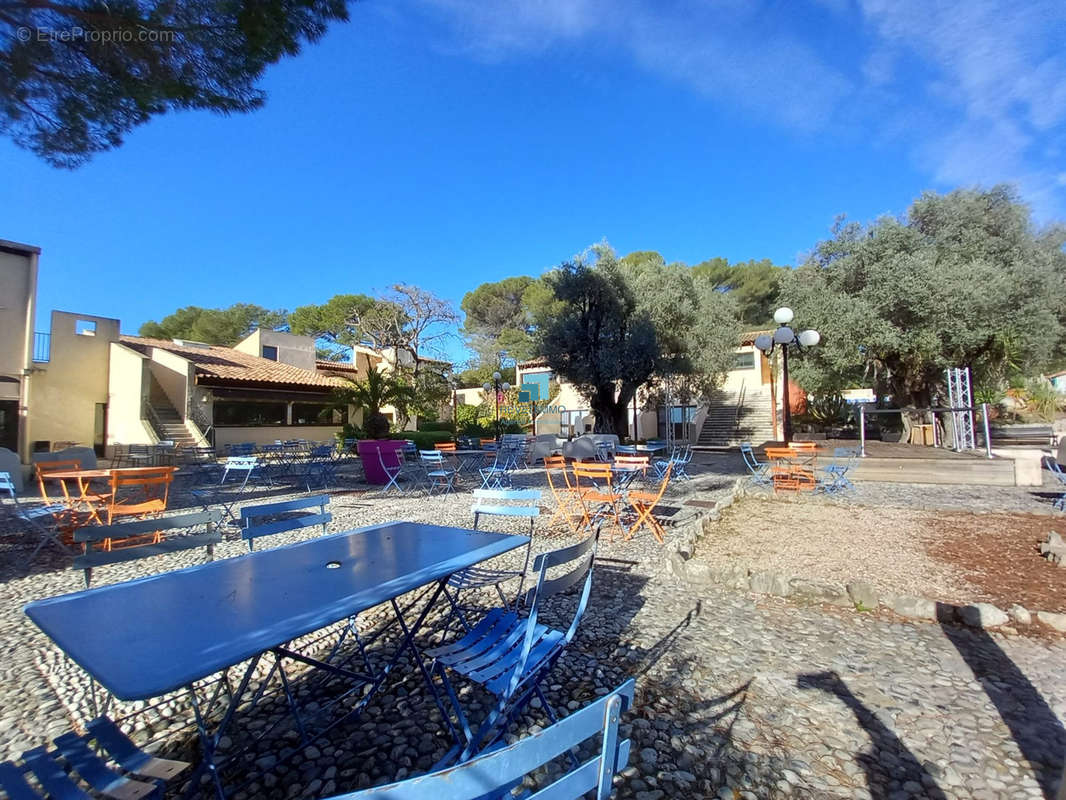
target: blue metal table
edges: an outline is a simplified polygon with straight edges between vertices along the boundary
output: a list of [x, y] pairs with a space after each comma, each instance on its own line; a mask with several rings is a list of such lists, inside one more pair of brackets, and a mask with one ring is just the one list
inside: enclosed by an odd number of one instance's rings
[[[243, 696], [259, 658], [269, 652], [370, 682], [371, 690], [359, 703], [360, 710], [381, 685], [406, 648], [411, 650], [425, 678], [429, 677], [412, 640], [452, 574], [527, 544], [528, 537], [397, 521], [130, 581], [33, 602], [23, 610], [58, 646], [98, 682], [121, 700], [144, 700], [189, 686], [204, 751], [204, 768], [211, 771], [219, 797], [225, 796], [214, 762], [214, 750]], [[335, 668], [285, 649], [288, 642], [384, 603], [391, 603], [405, 636], [386, 667], [370, 677]], [[252, 659], [219, 727], [209, 734], [192, 689], [193, 682]], [[405, 623], [396, 598], [434, 582], [438, 586], [412, 626]]]

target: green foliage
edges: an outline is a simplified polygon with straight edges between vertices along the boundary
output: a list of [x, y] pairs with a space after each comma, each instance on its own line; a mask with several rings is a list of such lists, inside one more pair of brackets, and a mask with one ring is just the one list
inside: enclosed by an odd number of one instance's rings
[[140, 335], [153, 338], [169, 339], [178, 338], [218, 345], [232, 346], [258, 328], [275, 329], [284, 326], [287, 321], [287, 313], [283, 310], [269, 310], [254, 304], [238, 303], [224, 309], [208, 309], [195, 306], [184, 307], [165, 317], [160, 322], [152, 321], [145, 322], [139, 329]]
[[361, 439], [366, 438], [364, 431], [357, 425], [350, 423], [344, 423], [341, 430], [335, 434], [337, 441], [342, 444], [347, 439]]
[[890, 394], [896, 404], [928, 407], [937, 393], [947, 366], [970, 366], [976, 376], [1045, 365], [1061, 345], [1066, 315], [1066, 231], [1055, 229], [1037, 234], [1031, 225], [1029, 211], [1008, 188], [998, 187], [989, 191], [961, 190], [944, 195], [925, 193], [911, 206], [905, 219], [885, 217], [868, 226], [838, 221], [832, 238], [818, 244], [807, 264], [786, 276], [782, 284], [782, 301], [797, 311], [796, 328], [813, 327], [822, 333], [822, 344], [795, 361], [794, 377], [811, 392], [851, 382], [872, 382], [879, 395]]
[[[0, 108], [0, 130], [54, 166], [72, 168], [84, 163], [94, 154], [119, 146], [127, 133], [156, 116], [175, 110], [208, 110], [223, 114], [252, 111], [264, 105], [265, 93], [256, 86], [266, 67], [285, 56], [295, 55], [305, 41], [318, 41], [331, 22], [348, 19], [345, 0], [193, 0], [189, 2], [72, 0], [61, 4], [16, 0], [4, 4], [0, 20]], [[86, 30], [84, 37], [20, 41], [15, 30]]]
[[507, 351], [510, 357], [520, 362], [536, 355], [532, 331], [533, 320], [531, 309], [525, 298], [527, 290], [539, 280], [527, 276], [505, 278], [501, 281], [484, 283], [463, 297], [461, 308], [465, 315], [463, 330], [469, 344], [485, 364], [495, 363], [495, 354], [502, 350]]
[[492, 362], [484, 362], [464, 370], [456, 375], [457, 385], [462, 388], [474, 388], [479, 387], [492, 380], [492, 376], [495, 371], [499, 371], [501, 375], [501, 380], [514, 384], [516, 379], [516, 371], [514, 367], [508, 367], [500, 368]]
[[418, 431], [431, 431], [436, 432], [445, 431], [450, 433], [454, 431], [454, 426], [451, 421], [443, 420], [424, 420], [420, 419], [418, 423]]
[[398, 440], [408, 440], [414, 442], [417, 448], [421, 450], [432, 450], [437, 443], [451, 442], [453, 438], [451, 432], [441, 431], [396, 431], [389, 434], [387, 438]]
[[399, 376], [371, 370], [365, 378], [357, 380], [344, 379], [346, 385], [332, 390], [332, 404], [342, 407], [351, 405], [364, 411], [364, 427], [367, 438], [374, 439], [384, 438], [389, 430], [389, 420], [381, 411], [382, 407], [389, 405], [393, 406], [400, 417], [406, 417], [415, 397], [414, 389]]
[[364, 294], [337, 294], [323, 304], [318, 305], [312, 304], [299, 307], [293, 310], [289, 319], [291, 333], [327, 340], [340, 345], [350, 346], [362, 343], [359, 332], [351, 320], [357, 315], [366, 312], [377, 301]]
[[824, 427], [844, 425], [852, 419], [852, 412], [850, 407], [843, 396], [837, 393], [811, 395], [808, 399], [807, 406], [807, 416], [817, 424]]
[[699, 263], [692, 268], [694, 276], [710, 282], [718, 291], [727, 292], [736, 303], [738, 316], [743, 323], [750, 326], [772, 326], [772, 314], [777, 307], [781, 281], [789, 271], [791, 267], [774, 265], [770, 259], [752, 260], [730, 264], [727, 259], [718, 257]]
[[1040, 419], [1047, 422], [1054, 421], [1063, 398], [1046, 378], [1035, 378], [1028, 381], [1025, 391], [1025, 398], [1027, 402], [1027, 410]]
[[481, 406], [459, 404], [456, 408], [456, 427], [459, 434], [465, 436], [481, 436], [486, 434], [488, 430], [487, 424], [492, 424], [482, 416]]

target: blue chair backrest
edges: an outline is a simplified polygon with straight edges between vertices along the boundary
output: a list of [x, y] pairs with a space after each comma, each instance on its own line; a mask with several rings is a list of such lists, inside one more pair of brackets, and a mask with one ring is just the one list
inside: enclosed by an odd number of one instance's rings
[[[471, 510], [475, 517], [475, 530], [478, 525], [478, 519], [480, 515], [534, 518], [539, 516], [540, 512], [539, 502], [542, 494], [539, 490], [525, 489], [506, 490], [502, 489], [476, 489], [473, 494], [476, 502], [471, 506]], [[505, 505], [501, 503], [515, 503], [512, 505]], [[482, 501], [499, 501], [494, 503]]]
[[[324, 534], [326, 529], [326, 524], [332, 520], [331, 514], [327, 509], [329, 498], [326, 494], [281, 502], [241, 507], [240, 522], [242, 530], [242, 538], [248, 542], [250, 553], [254, 548], [254, 539], [271, 535], [320, 524]], [[318, 507], [318, 513], [292, 514], [312, 507]], [[257, 520], [266, 517], [282, 517], [270, 521], [256, 524]]]
[[0, 492], [5, 491], [9, 494], [10, 498], [14, 500], [16, 495], [14, 483], [9, 473], [5, 472], [0, 472]]
[[[573, 545], [538, 555], [534, 560], [533, 573], [537, 575], [537, 584], [526, 593], [523, 605], [529, 609], [529, 636], [534, 632], [540, 603], [572, 587], [585, 580], [572, 622], [565, 636], [566, 643], [572, 640], [586, 607], [591, 589], [594, 562], [599, 534], [598, 528], [595, 533], [584, 540]], [[577, 566], [570, 568], [567, 572], [552, 578], [547, 577], [548, 571], [556, 567], [571, 565], [576, 562]], [[515, 677], [522, 671], [518, 670]]]
[[536, 771], [590, 739], [599, 736], [598, 754], [549, 782], [547, 786], [531, 794], [521, 795], [528, 800], [574, 800], [594, 791], [597, 800], [608, 800], [612, 791], [612, 778], [628, 764], [631, 740], [619, 738], [619, 720], [621, 713], [633, 707], [635, 680], [631, 678], [610, 693], [552, 725], [503, 748], [491, 750], [460, 765], [392, 784], [337, 796], [329, 800], [478, 800], [490, 798], [507, 798], [529, 773]]
[[422, 462], [434, 466], [444, 464], [442, 451], [433, 450], [418, 450]]
[[614, 452], [622, 454], [633, 455], [639, 454], [635, 445], [617, 445]]

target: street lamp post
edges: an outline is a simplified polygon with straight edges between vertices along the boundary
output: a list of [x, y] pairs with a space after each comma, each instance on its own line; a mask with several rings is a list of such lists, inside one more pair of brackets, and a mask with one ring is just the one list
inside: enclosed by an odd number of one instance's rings
[[797, 335], [790, 325], [794, 317], [793, 311], [787, 307], [780, 307], [774, 313], [774, 320], [780, 325], [771, 335], [763, 334], [755, 338], [754, 346], [769, 358], [775, 347], [780, 347], [782, 355], [783, 389], [782, 420], [785, 445], [791, 443], [793, 433], [792, 428], [789, 388], [788, 355], [790, 346], [800, 350], [816, 346], [820, 341], [820, 333], [813, 329], [803, 330]]
[[448, 382], [451, 390], [452, 400], [452, 407], [453, 415], [452, 419], [453, 425], [453, 441], [458, 443], [457, 397], [458, 383], [453, 373]]

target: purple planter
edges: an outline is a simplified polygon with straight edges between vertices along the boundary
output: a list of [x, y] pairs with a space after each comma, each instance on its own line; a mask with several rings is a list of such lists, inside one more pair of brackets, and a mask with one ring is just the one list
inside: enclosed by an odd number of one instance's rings
[[362, 463], [367, 482], [376, 485], [386, 485], [388, 477], [382, 467], [379, 452], [383, 452], [385, 462], [391, 465], [397, 463], [395, 453], [403, 449], [405, 442], [401, 440], [360, 440], [356, 442], [358, 455]]

